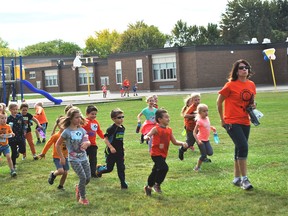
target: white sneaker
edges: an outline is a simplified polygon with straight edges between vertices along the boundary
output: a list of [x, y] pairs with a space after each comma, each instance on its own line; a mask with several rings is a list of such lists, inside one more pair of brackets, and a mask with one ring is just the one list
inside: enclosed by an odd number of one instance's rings
[[241, 180], [241, 188], [245, 190], [249, 190], [253, 188], [253, 187], [249, 180], [247, 179], [249, 178], [245, 178]]

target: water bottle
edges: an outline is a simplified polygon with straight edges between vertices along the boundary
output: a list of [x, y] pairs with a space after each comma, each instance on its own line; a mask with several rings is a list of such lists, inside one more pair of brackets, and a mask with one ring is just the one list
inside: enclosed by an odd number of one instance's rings
[[136, 128], [136, 133], [139, 133], [141, 127], [141, 123], [139, 121]]
[[220, 140], [219, 141], [219, 137], [216, 131], [214, 134], [214, 142], [217, 144], [219, 144]]
[[42, 138], [45, 139], [46, 137], [45, 133], [44, 132], [41, 128], [38, 127], [37, 130]]

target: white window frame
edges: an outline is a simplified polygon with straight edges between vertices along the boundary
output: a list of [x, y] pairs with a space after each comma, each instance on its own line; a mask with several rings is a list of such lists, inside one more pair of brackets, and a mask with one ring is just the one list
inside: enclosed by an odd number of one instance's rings
[[34, 71], [30, 71], [29, 74], [29, 79], [36, 79], [36, 72]]
[[84, 67], [80, 67], [79, 70], [79, 84], [80, 86], [87, 85], [88, 85], [87, 78], [87, 70], [88, 68], [89, 80], [89, 85], [93, 85], [94, 83], [94, 78], [93, 67], [87, 67], [87, 69]]
[[153, 82], [173, 81], [177, 81], [177, 77], [176, 58], [176, 53], [167, 53], [165, 54], [157, 54], [152, 56], [152, 62], [153, 68], [152, 72], [153, 78]]
[[136, 75], [137, 83], [143, 83], [143, 66], [142, 59], [138, 59], [137, 61], [136, 59]]
[[43, 73], [45, 73], [45, 87], [58, 87], [58, 71], [56, 70], [47, 70]]
[[122, 84], [122, 66], [121, 61], [116, 61], [115, 64], [115, 72], [116, 80], [116, 84]]
[[109, 84], [109, 76], [101, 76], [101, 78], [100, 76], [101, 86], [104, 85], [108, 86]]

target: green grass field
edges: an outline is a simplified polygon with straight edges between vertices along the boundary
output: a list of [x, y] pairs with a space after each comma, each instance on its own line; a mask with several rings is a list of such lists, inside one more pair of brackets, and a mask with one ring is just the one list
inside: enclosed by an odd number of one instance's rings
[[[153, 164], [148, 152], [147, 145], [138, 143], [140, 135], [135, 133], [137, 122], [136, 116], [146, 105], [145, 101], [126, 101], [96, 104], [99, 110], [97, 117], [104, 131], [112, 122], [109, 116], [111, 109], [118, 107], [124, 111], [125, 119], [123, 124], [126, 128], [125, 137], [125, 150], [126, 178], [130, 189], [121, 191], [116, 169], [112, 173], [104, 174], [102, 178], [92, 180], [87, 186], [87, 197], [91, 203], [87, 206], [82, 206], [76, 202], [74, 194], [74, 186], [79, 181], [71, 168], [65, 185], [65, 191], [58, 191], [59, 176], [56, 179], [54, 185], [49, 185], [47, 181], [50, 171], [55, 169], [51, 156], [52, 148], [47, 154], [45, 159], [33, 161], [29, 146], [27, 150], [27, 159], [23, 162], [20, 156], [17, 162], [17, 177], [12, 179], [10, 175], [6, 160], [3, 156], [0, 165], [0, 173], [1, 193], [0, 198], [1, 214], [6, 215], [134, 215], [252, 215], [287, 215], [288, 210], [287, 199], [288, 195], [287, 152], [287, 126], [288, 112], [286, 111], [288, 103], [288, 92], [269, 92], [257, 94], [258, 109], [265, 114], [259, 127], [251, 126], [251, 132], [249, 141], [248, 175], [254, 187], [254, 191], [245, 191], [231, 184], [233, 177], [233, 144], [223, 128], [221, 128], [218, 114], [216, 110], [216, 102], [217, 94], [202, 94], [202, 102], [208, 105], [211, 124], [217, 128], [221, 144], [215, 145], [211, 133], [211, 142], [214, 149], [214, 155], [210, 157], [213, 162], [203, 164], [201, 173], [194, 173], [193, 168], [199, 156], [199, 151], [196, 146], [196, 152], [187, 151], [184, 161], [178, 160], [178, 147], [171, 144], [167, 160], [169, 171], [162, 187], [163, 195], [153, 193], [151, 197], [145, 197], [143, 189]], [[181, 134], [183, 127], [183, 119], [180, 115], [180, 110], [184, 104], [183, 100], [186, 95], [176, 96], [159, 96], [159, 106], [167, 109], [171, 118], [170, 124], [177, 139], [184, 141], [184, 137]], [[63, 113], [64, 107], [45, 108], [49, 121], [48, 134], [50, 135], [56, 117]], [[98, 162], [104, 164], [104, 142], [98, 139]], [[41, 152], [44, 144], [36, 145], [37, 153]], [[79, 106], [84, 114], [86, 104]], [[29, 113], [35, 113], [32, 108]]]

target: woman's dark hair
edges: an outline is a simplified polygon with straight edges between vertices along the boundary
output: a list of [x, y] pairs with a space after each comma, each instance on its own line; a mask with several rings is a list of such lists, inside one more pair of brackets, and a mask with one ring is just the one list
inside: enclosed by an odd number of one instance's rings
[[249, 66], [247, 79], [249, 79], [254, 73], [252, 71], [251, 66], [248, 61], [247, 61], [243, 59], [240, 59], [235, 62], [234, 63], [231, 70], [229, 74], [228, 80], [231, 81], [236, 81], [238, 78], [238, 68], [240, 63], [245, 64], [247, 66]]

